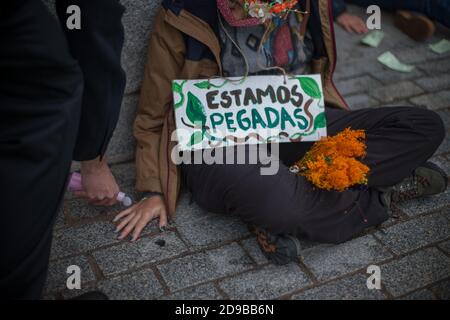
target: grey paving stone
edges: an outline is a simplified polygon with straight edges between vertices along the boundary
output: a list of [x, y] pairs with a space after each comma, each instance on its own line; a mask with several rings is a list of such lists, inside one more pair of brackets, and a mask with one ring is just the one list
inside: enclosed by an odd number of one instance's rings
[[370, 75], [372, 76], [376, 79], [386, 84], [390, 84], [403, 81], [414, 79], [416, 79], [424, 75], [421, 71], [416, 68], [415, 70], [409, 73], [398, 72], [387, 68], [388, 67], [383, 67], [383, 69], [379, 71], [372, 74]]
[[422, 290], [416, 291], [401, 298], [398, 299], [400, 300], [434, 300], [435, 298], [432, 292], [426, 289]]
[[163, 300], [219, 300], [223, 299], [223, 298], [213, 284], [207, 283], [208, 284], [201, 285], [176, 292], [167, 296], [160, 298]]
[[69, 216], [72, 220], [91, 219], [100, 217], [104, 217], [108, 215], [112, 215], [116, 214], [125, 209], [125, 208], [120, 205], [116, 205], [112, 207], [94, 206], [88, 204], [87, 200], [83, 199], [74, 199], [72, 200], [66, 201], [64, 206], [65, 214]]
[[432, 290], [435, 292], [439, 299], [446, 300], [450, 300], [450, 280], [446, 280], [446, 281], [440, 283], [432, 287]]
[[[413, 51], [409, 48], [405, 48], [394, 52], [395, 55], [404, 63], [411, 64], [415, 64], [418, 66], [423, 66], [424, 64], [428, 64], [430, 60], [435, 60], [439, 58], [447, 57], [449, 53], [442, 55], [437, 55], [433, 52], [426, 46], [416, 46]], [[426, 61], [426, 63], [420, 63]]]
[[439, 244], [439, 247], [445, 251], [449, 254], [450, 254], [450, 240], [443, 242]]
[[127, 78], [126, 93], [133, 93], [139, 90], [141, 85], [144, 68], [146, 62], [148, 41], [152, 27], [154, 18], [161, 0], [121, 0], [121, 3], [125, 6], [126, 10], [122, 19], [125, 31], [125, 40], [122, 55], [122, 66], [126, 72]]
[[57, 230], [54, 234], [51, 257], [54, 259], [64, 257], [91, 250], [110, 244], [117, 243], [117, 235], [114, 231], [115, 227], [111, 222], [99, 222], [79, 227], [74, 227], [62, 230]]
[[349, 79], [353, 77], [360, 76], [366, 74], [372, 74], [384, 70], [381, 64], [377, 63], [375, 58], [369, 63], [367, 63], [367, 58], [360, 58], [358, 59], [351, 59], [352, 63], [338, 63], [336, 67], [336, 71], [335, 72], [334, 77], [337, 81], [341, 81], [345, 79]]
[[386, 232], [377, 232], [376, 236], [384, 243], [396, 253], [401, 254], [445, 239], [450, 237], [450, 222], [443, 215], [438, 213], [394, 225], [383, 230]]
[[424, 91], [414, 83], [410, 81], [403, 81], [405, 82], [400, 82], [385, 86], [376, 88], [369, 91], [370, 95], [376, 99], [382, 102], [387, 103], [397, 100], [407, 98], [411, 96], [415, 96], [423, 93]]
[[111, 166], [111, 170], [120, 188], [121, 187], [134, 187], [136, 182], [136, 169], [134, 161], [128, 163], [120, 164]]
[[447, 131], [444, 140], [441, 145], [438, 149], [435, 154], [437, 155], [442, 154], [447, 154], [447, 159], [449, 154], [450, 156], [450, 110], [448, 109], [442, 109], [435, 112], [440, 116], [443, 121], [444, 124]]
[[139, 98], [137, 94], [125, 96], [122, 105], [118, 122], [116, 128], [108, 146], [106, 154], [109, 163], [113, 164], [115, 163], [131, 161], [135, 155], [135, 149], [136, 143], [132, 132], [132, 128], [135, 118]]
[[450, 208], [443, 211], [444, 212], [444, 216], [448, 219], [450, 220]]
[[[62, 206], [58, 211], [57, 216], [55, 222], [54, 230], [55, 228], [55, 230], [63, 228], [67, 226], [66, 217], [65, 219], [64, 210]], [[63, 205], [64, 207], [64, 204]]]
[[176, 226], [181, 235], [192, 247], [197, 248], [217, 244], [228, 241], [239, 239], [249, 235], [248, 227], [238, 218], [224, 215], [206, 212], [198, 207], [195, 203], [188, 205], [188, 193], [181, 195], [177, 210]]
[[145, 265], [166, 259], [180, 254], [186, 251], [187, 248], [174, 232], [169, 232], [150, 237], [145, 237], [134, 243], [128, 242], [124, 242], [118, 245], [102, 250], [93, 253], [93, 255], [104, 274], [108, 276], [122, 272]]
[[419, 68], [424, 71], [429, 75], [434, 76], [437, 74], [444, 73], [448, 73], [450, 70], [450, 59], [446, 58], [448, 59], [442, 59], [438, 60], [428, 61], [425, 63], [418, 65]]
[[367, 75], [363, 76], [357, 77], [342, 81], [336, 82], [336, 85], [340, 93], [344, 96], [350, 95], [351, 94], [364, 92], [368, 90], [368, 89], [372, 89], [383, 85], [378, 81]]
[[204, 282], [213, 280], [217, 278], [233, 274], [249, 269], [254, 265], [250, 259], [241, 248], [236, 243], [216, 249], [198, 253], [173, 260], [169, 262], [158, 266], [158, 268], [169, 287], [173, 290], [178, 290]]
[[435, 248], [428, 248], [407, 256], [399, 260], [395, 260], [385, 265], [381, 266], [381, 270], [382, 282], [391, 294], [396, 297], [437, 282], [450, 276], [450, 259], [446, 255]]
[[334, 278], [344, 274], [352, 272], [365, 267], [371, 264], [382, 261], [391, 257], [391, 254], [386, 251], [372, 236], [368, 235], [347, 242], [339, 245], [325, 245], [319, 246], [306, 250], [302, 253], [304, 263], [314, 274], [320, 280], [324, 280]]
[[449, 206], [450, 202], [450, 187], [445, 192], [441, 194], [427, 197], [424, 197], [408, 201], [397, 205], [398, 208], [403, 212], [412, 217], [429, 212], [440, 210], [445, 208]]
[[291, 299], [296, 300], [380, 300], [386, 298], [382, 292], [378, 290], [369, 290], [367, 287], [367, 277], [360, 274], [359, 274], [348, 277], [304, 291], [298, 294], [293, 295]]
[[366, 94], [356, 94], [358, 95], [348, 96], [350, 97], [345, 97], [345, 99], [351, 110], [355, 110], [364, 109], [372, 107], [379, 106], [380, 104], [379, 102], [368, 95]]
[[303, 273], [298, 265], [293, 263], [283, 266], [269, 265], [261, 269], [252, 271], [221, 281], [219, 285], [228, 296], [232, 299], [254, 299], [258, 300], [269, 299], [274, 299], [278, 297], [311, 284], [312, 283], [305, 273]]
[[434, 92], [447, 89], [450, 88], [450, 75], [448, 74], [442, 74], [440, 75], [427, 77], [419, 79], [415, 81], [420, 87], [429, 92]]
[[158, 298], [164, 294], [164, 290], [151, 269], [147, 270], [144, 270], [119, 277], [109, 279], [100, 283], [97, 288], [103, 292], [112, 300], [146, 300]]
[[265, 264], [269, 262], [269, 260], [265, 257], [260, 248], [256, 240], [256, 238], [252, 238], [241, 241], [241, 243], [244, 248], [256, 263], [260, 265], [261, 264]]
[[410, 99], [411, 102], [416, 105], [423, 105], [427, 106], [428, 109], [432, 110], [436, 110], [444, 108], [450, 107], [450, 90], [446, 90], [448, 91], [441, 91], [436, 93], [432, 93], [423, 95]]
[[81, 271], [81, 288], [87, 283], [94, 281], [95, 277], [93, 272], [89, 264], [88, 259], [84, 256], [78, 256], [72, 258], [55, 261], [51, 262], [49, 266], [46, 284], [45, 289], [45, 293], [49, 293], [66, 289], [68, 277], [74, 273], [67, 273], [67, 267], [74, 265], [79, 267]]

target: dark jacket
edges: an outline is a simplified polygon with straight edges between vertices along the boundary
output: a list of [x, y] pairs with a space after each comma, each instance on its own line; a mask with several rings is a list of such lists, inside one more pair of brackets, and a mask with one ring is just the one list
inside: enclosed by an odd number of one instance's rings
[[347, 6], [344, 0], [332, 0], [333, 4], [333, 13], [334, 19], [335, 19], [347, 11]]
[[[121, 20], [125, 9], [118, 0], [56, 0], [56, 10], [67, 39], [71, 55], [77, 60], [83, 74], [84, 84], [80, 123], [77, 139], [74, 151], [74, 160], [81, 161], [93, 159], [104, 154], [118, 121], [126, 80], [125, 73], [121, 66], [121, 55], [124, 38], [124, 30]], [[81, 30], [65, 28], [67, 18], [71, 16], [66, 12], [68, 7], [73, 4], [79, 5], [81, 13]]]

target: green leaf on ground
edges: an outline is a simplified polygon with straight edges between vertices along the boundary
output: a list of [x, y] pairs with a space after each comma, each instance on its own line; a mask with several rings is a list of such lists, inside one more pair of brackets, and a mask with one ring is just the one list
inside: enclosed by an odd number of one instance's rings
[[384, 37], [384, 32], [380, 30], [373, 30], [364, 37], [361, 41], [361, 43], [374, 48], [377, 48], [380, 44]]
[[399, 61], [397, 57], [389, 51], [387, 51], [378, 57], [378, 61], [382, 64], [391, 69], [395, 71], [410, 73], [411, 72], [415, 69], [415, 66], [405, 64]]
[[450, 41], [444, 39], [434, 44], [430, 44], [429, 47], [432, 51], [438, 54], [443, 54], [449, 51], [450, 51]]

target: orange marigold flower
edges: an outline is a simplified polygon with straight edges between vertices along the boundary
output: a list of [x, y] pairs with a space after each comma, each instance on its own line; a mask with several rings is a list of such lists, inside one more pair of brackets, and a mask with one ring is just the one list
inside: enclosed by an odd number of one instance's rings
[[364, 185], [368, 183], [367, 176], [370, 170], [369, 167], [358, 160], [364, 158], [366, 154], [365, 133], [363, 130], [353, 130], [347, 127], [344, 131], [332, 137], [327, 137], [315, 143], [302, 159], [294, 165], [300, 169], [299, 174], [305, 176], [312, 184], [321, 189], [343, 191], [355, 185]]

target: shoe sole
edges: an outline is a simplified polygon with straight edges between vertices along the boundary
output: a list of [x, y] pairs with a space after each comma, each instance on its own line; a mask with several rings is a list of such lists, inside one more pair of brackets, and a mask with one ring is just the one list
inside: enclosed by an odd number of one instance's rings
[[398, 11], [395, 17], [394, 24], [398, 28], [403, 32], [416, 41], [421, 42], [426, 40], [431, 37], [434, 33], [436, 28], [434, 24], [431, 20], [424, 16], [414, 15], [406, 11]]

